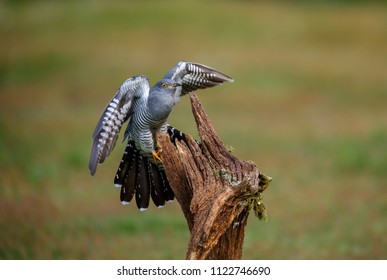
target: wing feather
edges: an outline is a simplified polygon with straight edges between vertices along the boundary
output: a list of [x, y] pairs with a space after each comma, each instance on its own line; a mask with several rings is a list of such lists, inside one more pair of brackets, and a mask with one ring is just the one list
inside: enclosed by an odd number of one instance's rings
[[182, 84], [182, 88], [181, 95], [184, 95], [198, 89], [202, 89], [219, 85], [223, 84], [225, 82], [233, 82], [234, 80], [230, 77], [222, 73], [215, 69], [205, 65], [193, 62], [187, 62], [181, 61], [175, 65], [164, 77], [165, 78], [173, 79], [178, 83]]
[[124, 122], [125, 122], [130, 118], [133, 113], [133, 103], [139, 98], [146, 98], [149, 93], [149, 81], [144, 75], [131, 77], [123, 83], [120, 88], [104, 110], [97, 124], [93, 134], [93, 142], [90, 155], [89, 168], [91, 175], [95, 175], [97, 164], [103, 163], [104, 161], [110, 154], [114, 148], [117, 141], [118, 135]]

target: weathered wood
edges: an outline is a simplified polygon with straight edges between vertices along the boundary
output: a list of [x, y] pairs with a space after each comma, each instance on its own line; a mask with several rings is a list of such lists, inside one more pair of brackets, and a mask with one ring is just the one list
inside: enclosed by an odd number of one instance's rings
[[201, 142], [197, 142], [190, 136], [186, 134], [186, 142], [176, 140], [176, 146], [165, 138], [161, 137], [158, 142], [162, 148], [161, 156], [164, 162], [168, 179], [184, 214], [191, 234], [186, 255], [186, 259], [240, 259], [242, 255], [242, 250], [245, 228], [250, 210], [253, 209], [258, 217], [264, 218], [266, 213], [261, 194], [266, 188], [271, 179], [260, 172], [254, 163], [240, 160], [230, 153], [222, 142], [214, 129], [196, 95], [193, 92], [190, 96], [193, 114], [196, 122]]

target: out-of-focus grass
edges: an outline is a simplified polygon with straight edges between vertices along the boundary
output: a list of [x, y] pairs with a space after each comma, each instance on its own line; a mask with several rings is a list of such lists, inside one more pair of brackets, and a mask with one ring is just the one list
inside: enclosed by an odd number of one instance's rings
[[[171, 1], [145, 1], [132, 3], [104, 1], [41, 1], [31, 4], [27, 1], [5, 1], [0, 4], [0, 230], [0, 259], [183, 259], [189, 236], [187, 225], [177, 203], [169, 204], [163, 209], [152, 208], [142, 214], [132, 205], [125, 207], [120, 205], [118, 191], [112, 187], [112, 179], [124, 147], [120, 143], [106, 162], [99, 168], [95, 179], [89, 176], [87, 167], [92, 131], [101, 111], [121, 83], [132, 75], [147, 74], [153, 83], [180, 59], [196, 61], [216, 67], [235, 78], [235, 83], [197, 93], [224, 142], [234, 148], [234, 153], [242, 159], [255, 161], [262, 171], [275, 179], [264, 194], [269, 213], [269, 222], [261, 223], [251, 216], [246, 231], [244, 259], [297, 259], [386, 259], [387, 245], [384, 235], [387, 229], [385, 188], [387, 184], [387, 79], [387, 9], [383, 4], [343, 2], [284, 4], [247, 1]], [[175, 108], [169, 122], [190, 134], [196, 134], [187, 98]]]

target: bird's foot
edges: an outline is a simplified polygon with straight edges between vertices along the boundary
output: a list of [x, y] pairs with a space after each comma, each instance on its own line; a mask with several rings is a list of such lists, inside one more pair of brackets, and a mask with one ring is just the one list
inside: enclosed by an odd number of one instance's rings
[[159, 154], [160, 153], [161, 153], [162, 150], [159, 148], [158, 151], [158, 152], [157, 152], [153, 150], [152, 153], [154, 160], [154, 161], [157, 165], [157, 161], [161, 162], [163, 165], [163, 162], [160, 157]]

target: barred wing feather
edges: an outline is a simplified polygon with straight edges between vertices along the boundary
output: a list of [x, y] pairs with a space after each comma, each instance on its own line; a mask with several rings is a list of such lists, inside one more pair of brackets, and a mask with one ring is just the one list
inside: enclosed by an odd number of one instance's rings
[[184, 95], [198, 89], [203, 89], [223, 84], [225, 82], [233, 82], [234, 80], [230, 77], [222, 73], [215, 69], [205, 65], [193, 62], [187, 62], [181, 61], [175, 65], [164, 77], [165, 78], [173, 79], [177, 82], [182, 84], [182, 90], [181, 95]]
[[149, 80], [144, 76], [135, 76], [125, 81], [104, 110], [97, 124], [93, 134], [93, 142], [90, 155], [89, 168], [91, 175], [94, 175], [98, 164], [103, 163], [104, 161], [110, 154], [114, 148], [117, 141], [118, 135], [124, 122], [125, 122], [130, 118], [133, 113], [133, 108], [134, 104], [138, 98], [146, 98], [149, 93]]

